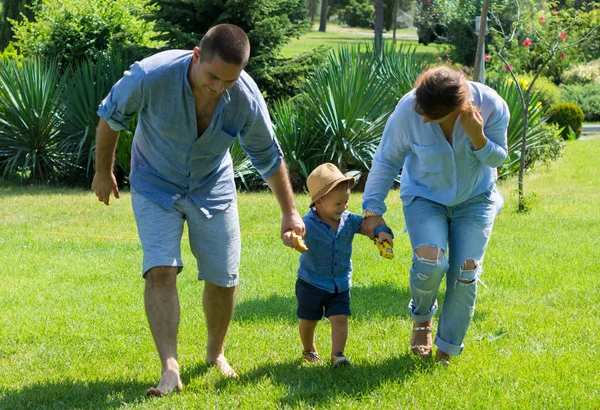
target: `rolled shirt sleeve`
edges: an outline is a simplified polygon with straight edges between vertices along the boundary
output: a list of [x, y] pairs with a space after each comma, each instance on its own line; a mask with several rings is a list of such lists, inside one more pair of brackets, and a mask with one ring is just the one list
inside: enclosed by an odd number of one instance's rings
[[100, 104], [97, 114], [105, 120], [113, 131], [119, 131], [124, 130], [131, 132], [127, 124], [143, 106], [143, 89], [142, 85], [145, 73], [138, 62], [131, 66], [130, 70], [125, 71], [124, 75], [112, 88], [109, 94]]
[[502, 98], [496, 98], [492, 100], [495, 104], [484, 125], [484, 133], [487, 139], [486, 145], [478, 150], [474, 151], [475, 157], [481, 162], [491, 167], [496, 168], [502, 165], [508, 156], [507, 135], [507, 131], [510, 118], [510, 113], [507, 105]]

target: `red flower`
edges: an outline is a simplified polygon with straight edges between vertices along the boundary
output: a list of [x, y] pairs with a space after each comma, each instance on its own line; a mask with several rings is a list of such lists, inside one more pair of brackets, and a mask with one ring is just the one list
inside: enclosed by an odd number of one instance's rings
[[552, 11], [554, 15], [557, 15], [558, 13], [557, 9], [555, 8], [554, 7]]
[[490, 62], [491, 60], [491, 56], [489, 54], [485, 54], [484, 57], [484, 61], [486, 62]]
[[565, 32], [561, 32], [560, 35], [560, 37], [562, 41], [566, 41], [567, 37], [566, 33]]
[[510, 65], [505, 65], [504, 68], [505, 71], [509, 71], [512, 70], [512, 64], [508, 64]]
[[531, 40], [528, 38], [526, 38], [523, 42], [523, 46], [528, 47], [532, 44]]
[[567, 59], [566, 58], [565, 54], [561, 53], [560, 56], [561, 59], [563, 60]]
[[542, 23], [546, 23], [544, 22], [546, 21], [544, 16], [542, 15], [540, 15], [540, 20]]

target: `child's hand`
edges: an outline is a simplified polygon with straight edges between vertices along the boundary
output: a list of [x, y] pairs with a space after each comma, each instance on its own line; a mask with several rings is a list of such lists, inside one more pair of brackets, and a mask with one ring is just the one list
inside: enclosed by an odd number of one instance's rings
[[389, 246], [393, 247], [393, 237], [388, 232], [381, 231], [378, 235], [378, 243], [381, 244], [385, 241], [386, 241], [391, 245]]
[[302, 253], [308, 250], [301, 236], [297, 235], [294, 230], [290, 230], [285, 232], [283, 236], [283, 241], [286, 245], [291, 247]]

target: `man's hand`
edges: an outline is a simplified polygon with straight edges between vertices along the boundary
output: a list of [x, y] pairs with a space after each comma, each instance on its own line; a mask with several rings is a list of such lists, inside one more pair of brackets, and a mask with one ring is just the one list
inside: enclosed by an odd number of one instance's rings
[[284, 234], [292, 229], [296, 234], [302, 238], [304, 238], [305, 234], [305, 226], [303, 221], [298, 212], [294, 210], [290, 213], [282, 215], [281, 232], [281, 237], [282, 241], [286, 246], [290, 246], [291, 244], [290, 236]]
[[92, 190], [95, 194], [100, 202], [104, 202], [106, 206], [110, 205], [110, 196], [111, 192], [117, 200], [119, 197], [118, 186], [113, 172], [110, 172], [110, 174], [101, 174], [96, 172], [93, 179], [92, 186]]
[[365, 218], [364, 218], [361, 224], [361, 234], [367, 236], [371, 239], [375, 238], [374, 232], [377, 227], [382, 225], [386, 225], [384, 219], [380, 216], [370, 216]]
[[487, 139], [484, 134], [484, 123], [483, 118], [479, 111], [473, 106], [472, 109], [464, 111], [460, 115], [462, 125], [475, 150], [479, 150], [485, 146]]

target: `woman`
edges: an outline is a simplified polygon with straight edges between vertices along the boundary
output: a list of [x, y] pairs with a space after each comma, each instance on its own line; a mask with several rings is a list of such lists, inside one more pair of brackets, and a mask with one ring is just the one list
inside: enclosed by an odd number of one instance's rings
[[435, 340], [437, 361], [447, 364], [450, 356], [459, 355], [463, 349], [463, 342], [474, 311], [477, 283], [495, 217], [503, 205], [503, 197], [494, 184], [497, 178], [496, 168], [507, 159], [507, 130], [509, 119], [509, 110], [503, 99], [493, 89], [481, 84], [467, 81], [462, 73], [447, 67], [436, 67], [421, 74], [413, 90], [401, 99], [386, 125], [381, 142], [375, 155], [363, 197], [364, 227], [372, 238], [375, 227], [383, 224], [382, 216], [386, 210], [385, 199], [395, 178], [402, 168], [400, 195], [408, 233], [414, 251], [410, 271], [411, 300], [408, 308], [414, 323], [410, 344], [413, 354], [428, 357], [432, 351], [432, 319], [438, 308], [437, 295], [442, 278], [446, 274], [446, 291]]

